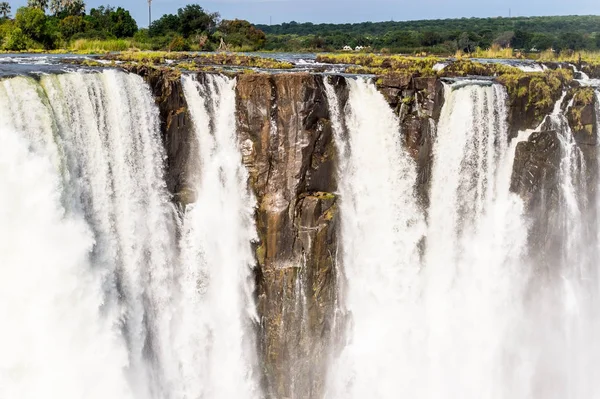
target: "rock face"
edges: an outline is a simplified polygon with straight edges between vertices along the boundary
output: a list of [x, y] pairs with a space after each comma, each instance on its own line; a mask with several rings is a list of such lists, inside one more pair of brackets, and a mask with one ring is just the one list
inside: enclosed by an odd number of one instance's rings
[[394, 75], [377, 80], [378, 88], [399, 117], [405, 146], [417, 164], [417, 191], [423, 209], [427, 209], [429, 202], [429, 190], [431, 174], [433, 144], [435, 139], [436, 127], [444, 101], [444, 91], [442, 81], [435, 77], [415, 77], [408, 75], [392, 76]]
[[240, 75], [237, 85], [237, 109], [239, 138], [243, 147], [244, 162], [250, 173], [252, 186], [257, 196], [259, 205], [256, 216], [260, 242], [256, 250], [258, 262], [258, 309], [261, 319], [259, 339], [264, 361], [264, 374], [267, 394], [273, 398], [296, 397], [321, 397], [325, 373], [325, 359], [332, 326], [336, 285], [335, 261], [337, 246], [338, 219], [335, 176], [335, 150], [322, 78], [306, 74], [261, 75]]
[[550, 268], [549, 262], [553, 259], [551, 255], [560, 242], [560, 237], [553, 235], [551, 227], [557, 225], [559, 198], [559, 180], [561, 155], [560, 140], [556, 131], [540, 131], [532, 134], [527, 141], [521, 142], [516, 147], [510, 191], [519, 194], [524, 201], [525, 209], [533, 224], [530, 229], [529, 244], [530, 253], [539, 253], [543, 259], [539, 259], [538, 265], [545, 265], [544, 269]]
[[[557, 257], [564, 240], [558, 233], [560, 224], [561, 212], [565, 207], [560, 194], [561, 176], [561, 163], [568, 155], [562, 141], [567, 139], [559, 137], [559, 132], [553, 130], [556, 126], [546, 118], [539, 131], [532, 133], [528, 140], [517, 144], [511, 184], [511, 190], [523, 198], [527, 215], [531, 222], [528, 248], [531, 254], [536, 254], [538, 267], [544, 272], [554, 270]], [[584, 179], [576, 185], [587, 187], [584, 193], [578, 193], [579, 208], [586, 218], [597, 219], [595, 204], [597, 199], [598, 173], [598, 159], [596, 115], [596, 105], [593, 90], [582, 95], [584, 89], [578, 89], [569, 96], [573, 98], [572, 105], [566, 112], [567, 126], [562, 126], [562, 135], [572, 135], [574, 146], [572, 160], [582, 172], [576, 178]], [[585, 97], [588, 101], [581, 101]]]
[[160, 69], [140, 65], [128, 67], [130, 71], [143, 77], [149, 85], [159, 108], [161, 125], [161, 132], [167, 156], [166, 179], [167, 187], [174, 197], [174, 202], [182, 206], [194, 201], [192, 185], [189, 181], [189, 168], [197, 164], [197, 160], [192, 159], [197, 152], [197, 143], [192, 132], [193, 127], [186, 100], [184, 95], [179, 72], [175, 70], [164, 68]]
[[[260, 240], [256, 245], [256, 299], [260, 321], [257, 329], [264, 390], [268, 398], [323, 398], [326, 375], [326, 361], [332, 349], [331, 339], [336, 328], [335, 305], [340, 278], [336, 266], [340, 225], [336, 192], [337, 157], [325, 90], [322, 76], [302, 73], [280, 74], [240, 74], [237, 78], [236, 120], [243, 162], [250, 174], [249, 183], [257, 197], [256, 224]], [[530, 250], [540, 254], [539, 265], [544, 270], [552, 269], [552, 253], [561, 243], [553, 228], [558, 222], [560, 168], [562, 155], [559, 133], [549, 124], [542, 124], [541, 129], [517, 145], [510, 190], [523, 197], [526, 210], [531, 221]], [[423, 209], [427, 209], [436, 126], [444, 100], [443, 82], [437, 77], [390, 76], [376, 81], [377, 86], [399, 118], [404, 143], [417, 164], [418, 179], [417, 186]], [[166, 68], [156, 69], [135, 65], [130, 70], [141, 75], [148, 81], [160, 110], [162, 135], [167, 152], [167, 183], [176, 203], [183, 205], [194, 200], [188, 181], [189, 170], [199, 163], [193, 159], [197, 144], [193, 137], [190, 119], [178, 72]], [[566, 115], [576, 144], [581, 151], [590, 187], [596, 187], [598, 179], [596, 97], [589, 101], [589, 93], [580, 94], [573, 88], [573, 106]], [[511, 96], [509, 125], [511, 134], [538, 123], [541, 115], [547, 114], [562, 91], [560, 87], [547, 95], [552, 101], [545, 101], [540, 109], [533, 108], [525, 97]], [[345, 78], [332, 76], [331, 81], [343, 106], [348, 96]], [[526, 76], [523, 81], [513, 82], [516, 93], [525, 86], [530, 92], [534, 85]], [[587, 203], [595, 203], [596, 190], [591, 190]]]

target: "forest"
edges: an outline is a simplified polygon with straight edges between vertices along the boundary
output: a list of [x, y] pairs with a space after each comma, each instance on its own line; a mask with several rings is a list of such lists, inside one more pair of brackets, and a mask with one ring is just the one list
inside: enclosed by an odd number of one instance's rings
[[221, 19], [218, 13], [206, 12], [200, 5], [191, 4], [177, 10], [176, 14], [168, 14], [152, 22], [149, 28], [140, 29], [128, 10], [120, 7], [103, 6], [92, 8], [87, 12], [84, 0], [28, 0], [27, 6], [18, 8], [13, 16], [10, 2], [0, 2], [0, 51], [44, 51], [61, 50], [80, 52], [122, 51], [131, 49], [179, 51], [198, 51], [225, 50], [254, 51], [264, 48], [267, 36], [247, 21]]
[[556, 51], [567, 50], [600, 50], [600, 16], [551, 16], [553, 17], [473, 18], [395, 22], [368, 22], [352, 24], [319, 24], [290, 22], [277, 25], [256, 25], [267, 34], [266, 50], [298, 51], [307, 48], [325, 51], [338, 51], [347, 46], [354, 48], [357, 46], [370, 47], [373, 51], [414, 53], [423, 52], [439, 54], [453, 54], [459, 50], [466, 53], [474, 52], [478, 48], [486, 49], [493, 46], [516, 49], [526, 52], [534, 52], [552, 49]]
[[504, 49], [526, 53], [535, 53], [551, 49], [557, 52], [565, 50], [600, 51], [600, 16], [573, 16], [497, 18], [472, 18], [394, 22], [368, 22], [352, 24], [319, 24], [290, 22], [277, 25], [254, 25], [247, 21], [222, 19], [218, 12], [207, 11], [200, 4], [189, 4], [152, 22], [149, 27], [140, 29], [128, 10], [120, 7], [103, 6], [87, 9], [84, 0], [28, 0], [27, 6], [18, 8], [14, 13], [9, 2], [0, 2], [0, 51], [59, 51], [92, 52], [119, 51], [132, 49], [178, 51], [247, 51], [338, 52], [345, 48], [364, 47], [364, 51], [389, 53], [453, 55], [457, 52], [477, 54], [483, 49]]

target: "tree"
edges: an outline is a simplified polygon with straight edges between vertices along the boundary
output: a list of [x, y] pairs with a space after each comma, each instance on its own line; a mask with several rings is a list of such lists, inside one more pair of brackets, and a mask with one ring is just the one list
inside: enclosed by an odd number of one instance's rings
[[[237, 47], [249, 47], [253, 50], [257, 50], [263, 47], [266, 41], [266, 36], [264, 32], [254, 27], [249, 21], [236, 19], [234, 20], [224, 20], [220, 22], [218, 29], [227, 44]], [[325, 41], [319, 37], [312, 37], [310, 45], [313, 48], [321, 48], [325, 46]]]
[[216, 27], [219, 17], [219, 13], [213, 13], [209, 14], [204, 11], [200, 5], [192, 4], [178, 10], [179, 21], [180, 25], [178, 31], [186, 38], [193, 34], [199, 34], [203, 32], [212, 32]]
[[46, 16], [43, 10], [39, 8], [22, 7], [17, 10], [15, 21], [18, 28], [26, 35], [37, 41], [42, 42], [45, 38], [45, 32]]
[[49, 8], [51, 13], [54, 15], [56, 15], [60, 13], [62, 11], [63, 7], [63, 0], [50, 0]]
[[45, 11], [48, 7], [48, 0], [28, 0], [27, 3], [28, 7], [40, 9], [40, 10]]
[[494, 41], [494, 43], [504, 48], [506, 48], [510, 47], [514, 37], [515, 37], [515, 33], [512, 31], [506, 31], [499, 34]]
[[9, 3], [7, 2], [0, 2], [0, 14], [4, 15], [3, 16], [3, 18], [8, 18], [11, 12], [11, 7]]
[[475, 50], [475, 42], [471, 40], [469, 33], [465, 32], [463, 32], [459, 37], [457, 42], [459, 50], [461, 50], [465, 52], [470, 53]]
[[127, 37], [132, 37], [136, 33], [138, 29], [136, 21], [132, 17], [129, 12], [121, 7], [118, 7], [115, 11], [110, 14], [110, 17], [112, 24], [110, 32], [118, 38]]
[[59, 16], [63, 18], [67, 16], [83, 16], [85, 13], [85, 4], [83, 0], [51, 0], [50, 7], [51, 12], [55, 15]]
[[150, 37], [164, 36], [178, 31], [180, 23], [179, 17], [177, 15], [169, 14], [164, 14], [160, 19], [153, 21], [149, 27], [148, 33]]
[[10, 30], [4, 41], [3, 49], [11, 51], [20, 51], [28, 49], [28, 41], [26, 36], [19, 27], [15, 27]]
[[70, 39], [73, 35], [84, 32], [86, 27], [85, 21], [82, 16], [68, 16], [60, 20], [59, 26], [59, 30], [64, 39]]
[[532, 36], [531, 42], [532, 48], [535, 48], [537, 50], [546, 50], [552, 48], [554, 43], [555, 39], [552, 35], [541, 33], [537, 33]]
[[524, 49], [528, 50], [531, 46], [531, 40], [533, 37], [532, 33], [521, 30], [517, 30], [514, 32], [514, 36], [511, 42], [511, 46], [516, 49]]
[[431, 46], [443, 43], [443, 39], [442, 37], [439, 33], [432, 31], [424, 31], [423, 34], [421, 41], [424, 46]]
[[90, 29], [96, 33], [107, 32], [111, 35], [118, 38], [125, 37], [132, 37], [137, 31], [137, 24], [128, 11], [120, 7], [116, 9], [109, 6], [108, 7], [100, 6], [100, 7], [91, 9], [89, 15], [86, 19], [89, 24]]

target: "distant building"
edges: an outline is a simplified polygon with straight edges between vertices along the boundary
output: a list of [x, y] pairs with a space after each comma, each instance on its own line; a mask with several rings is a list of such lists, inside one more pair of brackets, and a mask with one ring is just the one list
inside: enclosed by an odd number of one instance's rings
[[355, 51], [360, 51], [364, 50], [365, 47], [361, 46], [356, 46], [355, 49]]
[[347, 45], [343, 47], [343, 51], [352, 51], [352, 48], [349, 46]]

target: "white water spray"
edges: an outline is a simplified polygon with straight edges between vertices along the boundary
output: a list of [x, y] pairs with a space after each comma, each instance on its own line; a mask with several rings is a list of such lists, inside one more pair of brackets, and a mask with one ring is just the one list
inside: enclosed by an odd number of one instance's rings
[[348, 79], [349, 96], [348, 103], [343, 111], [347, 128], [347, 139], [342, 129], [342, 114], [332, 85], [326, 85], [340, 163], [339, 192], [341, 196], [343, 268], [347, 286], [342, 302], [349, 319], [346, 344], [340, 357], [330, 370], [332, 382], [325, 397], [334, 398], [395, 397], [414, 372], [411, 355], [419, 352], [418, 342], [411, 338], [414, 319], [419, 317], [416, 303], [418, 296], [417, 278], [419, 270], [417, 244], [425, 232], [422, 215], [414, 195], [416, 172], [414, 163], [402, 146], [398, 120], [374, 85], [362, 79], [354, 80]]
[[[243, 166], [236, 134], [235, 103], [235, 81], [222, 76], [205, 75], [203, 84], [188, 75], [182, 78], [184, 91], [194, 123], [195, 138], [198, 142], [200, 166], [194, 172], [196, 202], [187, 207], [183, 221], [181, 295], [180, 301], [181, 319], [175, 349], [181, 361], [183, 398], [199, 395], [208, 398], [259, 398], [255, 372], [256, 361], [252, 322], [257, 320], [253, 299], [252, 268], [255, 262], [250, 242], [257, 239], [253, 216], [256, 202], [248, 188], [248, 174]], [[188, 335], [189, 330], [195, 331], [197, 335]]]
[[64, 209], [61, 203], [63, 184], [56, 156], [59, 152], [54, 142], [51, 113], [38, 85], [31, 79], [16, 78], [4, 81], [0, 93], [0, 100], [5, 106], [0, 114], [0, 255], [0, 316], [5, 322], [0, 333], [0, 397], [31, 399], [43, 397], [62, 398], [134, 398], [125, 372], [129, 366], [128, 355], [118, 328], [118, 314], [106, 304], [103, 289], [104, 273], [96, 268], [89, 256], [94, 244], [94, 237], [81, 215]]

